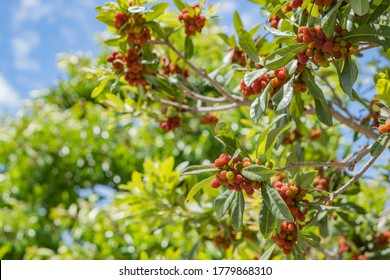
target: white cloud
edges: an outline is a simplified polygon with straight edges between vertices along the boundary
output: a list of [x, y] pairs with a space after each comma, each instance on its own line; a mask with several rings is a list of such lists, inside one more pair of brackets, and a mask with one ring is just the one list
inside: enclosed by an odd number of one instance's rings
[[232, 16], [233, 12], [238, 9], [237, 3], [236, 3], [232, 1], [226, 1], [222, 2], [220, 6], [219, 6], [217, 11], [220, 15], [224, 17], [227, 16]]
[[52, 14], [54, 7], [46, 0], [44, 4], [41, 0], [21, 0], [19, 6], [15, 10], [13, 14], [13, 26], [17, 29], [21, 27], [24, 22], [36, 22], [44, 18], [52, 19]]
[[11, 41], [12, 49], [14, 58], [13, 63], [15, 68], [21, 70], [36, 70], [40, 68], [40, 64], [38, 61], [31, 58], [30, 54], [34, 48], [38, 47], [40, 43], [40, 37], [36, 32], [30, 31], [14, 37]]
[[9, 84], [1, 73], [0, 74], [0, 108], [17, 108], [21, 101], [19, 95], [13, 87]]

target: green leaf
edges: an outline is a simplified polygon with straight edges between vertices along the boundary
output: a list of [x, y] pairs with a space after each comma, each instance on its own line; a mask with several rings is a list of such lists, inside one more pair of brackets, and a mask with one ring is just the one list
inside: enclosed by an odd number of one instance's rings
[[370, 9], [369, 13], [363, 16], [360, 21], [362, 25], [363, 24], [364, 24], [372, 22], [376, 20], [388, 9], [390, 4], [390, 0], [375, 0], [370, 2]]
[[240, 155], [243, 157], [250, 157], [240, 144], [237, 139], [223, 136], [216, 136], [216, 139], [222, 143], [225, 147], [226, 152], [231, 155], [234, 154], [237, 149], [241, 150]]
[[303, 233], [302, 231], [301, 235], [302, 233], [303, 240], [307, 242], [310, 246], [315, 247], [319, 247], [321, 240], [321, 238], [315, 234], [313, 233]]
[[106, 86], [108, 82], [110, 79], [111, 78], [107, 77], [103, 79], [98, 86], [99, 87], [97, 87], [92, 91], [91, 98], [95, 98], [100, 95]]
[[347, 35], [343, 37], [346, 41], [357, 42], [367, 42], [377, 44], [382, 46], [386, 48], [390, 48], [390, 26], [375, 24], [364, 24], [355, 29], [351, 30]]
[[333, 35], [336, 23], [337, 14], [340, 6], [343, 2], [344, 1], [338, 1], [336, 5], [325, 15], [321, 21], [321, 27], [327, 38]]
[[357, 15], [362, 16], [366, 14], [369, 10], [369, 0], [350, 0], [351, 5], [354, 11]]
[[298, 172], [296, 176], [294, 182], [295, 180], [296, 184], [301, 185], [303, 188], [308, 187], [310, 186], [317, 175], [318, 172], [316, 171], [312, 171], [314, 172], [301, 173], [303, 172]]
[[302, 115], [304, 107], [304, 103], [302, 99], [301, 94], [295, 94], [293, 99], [290, 105], [290, 114], [293, 120], [297, 123]]
[[228, 191], [226, 191], [215, 199], [214, 204], [214, 208], [217, 214], [217, 216], [220, 220], [223, 217], [230, 207], [232, 205], [234, 197], [236, 192], [227, 190]]
[[227, 45], [231, 47], [235, 47], [236, 45], [235, 39], [234, 35], [230, 36], [225, 35], [227, 34], [222, 33], [218, 33], [218, 35]]
[[331, 126], [333, 125], [332, 117], [330, 109], [328, 104], [327, 103], [322, 91], [315, 82], [314, 77], [311, 72], [306, 69], [305, 71], [306, 81], [306, 85], [307, 83], [309, 93], [313, 96], [315, 103], [315, 107], [317, 116], [320, 121], [326, 125]]
[[220, 122], [216, 125], [215, 130], [215, 134], [218, 136], [223, 136], [227, 137], [234, 138], [234, 134], [232, 129], [229, 123], [227, 122]]
[[255, 44], [251, 36], [248, 32], [243, 29], [242, 29], [239, 34], [239, 44], [244, 51], [253, 62], [257, 63], [261, 62], [260, 61], [256, 48]]
[[344, 65], [341, 73], [339, 78], [340, 80], [340, 84], [342, 88], [348, 95], [352, 100], [352, 94], [353, 86], [358, 76], [358, 68], [355, 62], [351, 59], [350, 54], [345, 57]]
[[231, 224], [236, 232], [238, 232], [241, 228], [243, 220], [243, 217], [245, 205], [244, 197], [242, 192], [236, 192], [237, 194], [233, 203], [231, 214]]
[[143, 26], [151, 28], [153, 34], [158, 36], [158, 38], [165, 38], [166, 36], [165, 32], [164, 32], [159, 23], [152, 21], [150, 21], [143, 24], [145, 25]]
[[244, 26], [239, 14], [237, 10], [234, 13], [234, 26], [237, 34], [239, 35], [242, 29], [244, 29]]
[[274, 244], [264, 252], [260, 259], [261, 260], [268, 260], [271, 256], [273, 252], [276, 247], [276, 243]]
[[289, 31], [284, 31], [286, 32], [281, 31], [281, 30], [266, 26], [264, 27], [272, 34], [277, 37], [293, 37], [295, 38], [296, 36], [297, 35]]
[[255, 80], [264, 75], [268, 72], [268, 70], [263, 68], [264, 69], [258, 69], [254, 71], [250, 72], [247, 72], [244, 76], [244, 81], [246, 86], [249, 87], [250, 87]]
[[253, 181], [259, 182], [269, 180], [276, 172], [263, 166], [256, 165], [252, 165], [242, 169], [241, 173], [244, 177]]
[[169, 7], [169, 4], [165, 2], [160, 2], [162, 3], [158, 3], [152, 7], [151, 6], [150, 12], [144, 14], [143, 17], [147, 20], [145, 21], [150, 21], [155, 19], [163, 14], [164, 14], [165, 10]]
[[271, 70], [275, 70], [280, 68], [284, 66], [291, 60], [295, 57], [296, 54], [308, 47], [304, 44], [296, 44], [292, 45], [286, 46], [275, 51], [270, 54], [265, 58], [264, 65], [267, 69]]
[[261, 195], [262, 193], [263, 200], [271, 211], [271, 212], [274, 216], [276, 218], [280, 220], [287, 220], [291, 222], [294, 221], [294, 218], [289, 210], [287, 205], [274, 188], [267, 185], [262, 185], [261, 188]]
[[290, 104], [293, 97], [294, 91], [294, 81], [295, 75], [293, 75], [288, 82], [284, 84], [282, 88], [279, 90], [283, 92], [282, 98], [278, 104], [276, 110], [279, 111], [284, 109], [288, 107]]
[[219, 170], [218, 168], [210, 166], [204, 165], [191, 165], [193, 166], [189, 166], [183, 170], [181, 175], [191, 175], [203, 173], [208, 172], [214, 172]]
[[258, 155], [263, 152], [265, 152], [266, 143], [269, 132], [275, 124], [277, 122], [284, 117], [286, 117], [286, 114], [281, 114], [274, 118], [274, 119], [268, 127], [259, 135], [257, 147], [256, 152], [256, 158], [258, 158]]
[[260, 231], [262, 234], [264, 238], [268, 238], [269, 235], [273, 232], [275, 225], [276, 220], [275, 219], [270, 210], [267, 206], [265, 202], [262, 202], [261, 207], [259, 214], [259, 223]]
[[185, 45], [184, 56], [186, 60], [189, 60], [193, 55], [194, 51], [194, 47], [193, 42], [191, 38], [192, 37], [186, 36], [185, 41]]
[[306, 249], [306, 247], [301, 233], [299, 227], [298, 223], [297, 226], [297, 248], [302, 252], [304, 252]]
[[291, 127], [292, 123], [293, 122], [289, 122], [281, 126], [271, 130], [268, 135], [265, 147], [265, 158], [267, 162], [270, 159], [272, 151], [274, 148], [276, 144], [278, 137], [281, 135]]
[[212, 181], [215, 177], [216, 176], [212, 176], [210, 177], [205, 179], [199, 182], [192, 187], [188, 194], [186, 198], [186, 202], [189, 202], [197, 192], [201, 189], [205, 187], [210, 187], [211, 180]]
[[271, 83], [268, 83], [268, 84], [262, 93], [252, 102], [250, 110], [250, 114], [251, 118], [255, 124], [257, 124], [260, 118], [266, 111], [268, 107], [269, 97], [269, 93], [271, 89]]
[[173, 1], [177, 8], [181, 11], [185, 8], [186, 8], [185, 4], [180, 0], [173, 0]]
[[386, 139], [388, 135], [384, 134], [381, 134], [373, 144], [370, 150], [370, 152], [371, 156], [375, 156], [379, 151], [381, 151], [385, 143]]

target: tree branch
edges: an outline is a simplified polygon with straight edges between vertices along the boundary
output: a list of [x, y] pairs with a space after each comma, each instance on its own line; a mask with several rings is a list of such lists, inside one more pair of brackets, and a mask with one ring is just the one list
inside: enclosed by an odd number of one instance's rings
[[327, 201], [331, 201], [340, 194], [344, 192], [351, 186], [359, 179], [362, 177], [362, 176], [371, 166], [377, 159], [387, 147], [388, 144], [390, 140], [390, 137], [388, 137], [380, 151], [368, 161], [358, 173], [353, 177], [344, 185], [336, 191], [332, 193], [330, 193], [328, 197], [324, 200], [322, 202], [323, 204], [327, 202]]
[[182, 83], [178, 83], [177, 86], [178, 87], [183, 90], [186, 95], [192, 98], [203, 101], [209, 103], [226, 103], [227, 101], [225, 97], [217, 98], [210, 97], [199, 94], [193, 91], [187, 87], [183, 84]]
[[232, 103], [227, 105], [216, 106], [212, 107], [193, 107], [175, 102], [169, 101], [163, 99], [159, 101], [163, 104], [177, 108], [190, 111], [193, 112], [203, 113], [220, 111], [224, 111], [240, 107], [240, 105], [236, 103]]

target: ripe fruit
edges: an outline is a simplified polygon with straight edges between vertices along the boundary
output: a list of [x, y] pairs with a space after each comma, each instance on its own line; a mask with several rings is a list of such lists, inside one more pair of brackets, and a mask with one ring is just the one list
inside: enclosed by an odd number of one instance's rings
[[254, 182], [244, 177], [241, 173], [242, 168], [252, 165], [252, 163], [249, 158], [244, 158], [241, 160], [237, 157], [232, 160], [232, 156], [225, 154], [221, 154], [214, 162], [214, 166], [221, 169], [215, 173], [215, 179], [211, 181], [211, 187], [216, 188], [222, 185], [226, 186], [228, 190], [243, 191], [243, 190], [249, 195], [253, 195], [256, 190], [260, 189], [260, 182]]
[[178, 128], [180, 125], [180, 118], [178, 117], [169, 117], [164, 121], [160, 123], [160, 127], [166, 132], [167, 132], [174, 129]]
[[200, 121], [200, 124], [203, 125], [210, 125], [214, 124], [218, 122], [218, 118], [211, 114], [209, 114], [205, 115]]
[[178, 19], [183, 22], [184, 22], [185, 26], [185, 34], [188, 36], [192, 36], [196, 34], [197, 32], [200, 33], [205, 24], [206, 20], [206, 18], [205, 17], [200, 15], [200, 11], [198, 3], [192, 6], [195, 12], [192, 17], [191, 15], [185, 7], [180, 14], [179, 13]]
[[388, 133], [390, 132], [390, 120], [387, 120], [386, 123], [379, 126], [378, 129], [381, 134]]
[[272, 237], [272, 240], [277, 244], [280, 249], [282, 249], [284, 254], [287, 255], [291, 252], [291, 249], [293, 246], [297, 241], [297, 226], [296, 222], [289, 222], [285, 221], [281, 224], [280, 231], [277, 235]]

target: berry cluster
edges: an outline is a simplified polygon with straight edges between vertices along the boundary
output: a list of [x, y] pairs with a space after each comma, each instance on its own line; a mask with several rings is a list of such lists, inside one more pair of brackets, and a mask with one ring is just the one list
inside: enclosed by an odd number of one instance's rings
[[379, 132], [383, 134], [384, 133], [390, 133], [390, 120], [387, 120], [385, 124], [380, 125], [378, 128]]
[[183, 69], [178, 65], [172, 62], [168, 56], [164, 55], [163, 55], [160, 60], [161, 70], [161, 74], [168, 76], [171, 75], [179, 74], [185, 77], [186, 78], [189, 76], [188, 69]]
[[338, 249], [339, 254], [342, 254], [350, 251], [350, 247], [348, 245], [344, 236], [340, 236], [339, 239], [339, 251]]
[[205, 17], [200, 15], [200, 11], [199, 6], [200, 5], [196, 4], [191, 7], [196, 11], [192, 17], [191, 15], [186, 8], [182, 10], [178, 17], [179, 20], [184, 22], [185, 26], [185, 34], [188, 36], [192, 36], [196, 34], [196, 32], [201, 32], [203, 27], [204, 27], [206, 21]]
[[234, 50], [232, 55], [231, 62], [234, 63], [241, 65], [241, 66], [245, 66], [246, 64], [246, 53], [242, 50], [237, 48], [233, 48], [229, 50]]
[[292, 8], [290, 9], [296, 9], [302, 6], [302, 5], [304, 1], [302, 0], [291, 0], [291, 1], [288, 6]]
[[276, 182], [273, 186], [285, 202], [293, 216], [301, 222], [305, 222], [305, 215], [308, 213], [309, 201], [304, 199], [306, 192], [300, 185], [296, 185], [291, 179], [288, 183]]
[[323, 178], [321, 174], [320, 174], [316, 176], [316, 177], [313, 181], [314, 184], [316, 189], [320, 190], [329, 191], [329, 180], [325, 178]]
[[146, 27], [144, 25], [146, 21], [141, 14], [134, 14], [128, 15], [122, 12], [117, 12], [114, 17], [114, 24], [117, 30], [118, 34], [123, 36], [127, 35], [127, 42], [130, 44], [145, 44], [149, 39], [150, 41], [151, 35], [150, 30]]
[[227, 250], [236, 239], [236, 233], [230, 225], [229, 230], [229, 231], [227, 231], [223, 228], [225, 227], [218, 227], [218, 235], [213, 238], [213, 240], [215, 244], [217, 247], [221, 247], [226, 250]]
[[211, 114], [208, 114], [206, 115], [200, 120], [200, 124], [203, 125], [212, 125], [218, 122], [218, 118]]
[[125, 61], [125, 59], [122, 54], [118, 53], [117, 51], [113, 51], [112, 54], [108, 55], [106, 59], [108, 63], [109, 62], [112, 63], [113, 68], [117, 70], [119, 71], [117, 72], [122, 72], [124, 67]]
[[269, 22], [271, 27], [277, 29], [279, 21], [280, 21], [281, 17], [278, 15], [274, 15], [268, 19]]
[[160, 123], [160, 127], [166, 132], [177, 128], [180, 127], [180, 118], [176, 116], [177, 117], [169, 117], [164, 121]]
[[225, 185], [230, 190], [242, 191], [243, 190], [249, 195], [253, 195], [254, 191], [260, 189], [260, 183], [252, 181], [246, 178], [240, 173], [243, 168], [247, 167], [252, 165], [252, 164], [249, 158], [243, 158], [242, 161], [237, 157], [233, 158], [229, 155], [225, 154], [221, 154], [214, 162], [214, 166], [220, 169], [215, 175], [216, 178], [211, 181], [211, 188], [218, 188], [222, 185]]
[[328, 59], [333, 57], [336, 59], [344, 58], [348, 53], [353, 54], [355, 50], [352, 43], [346, 41], [341, 37], [347, 34], [347, 30], [343, 29], [340, 25], [336, 25], [335, 30], [336, 34], [329, 37], [328, 38], [319, 26], [312, 28], [307, 27], [303, 26], [299, 27], [298, 32], [296, 39], [298, 43], [303, 43], [307, 44], [307, 49], [302, 51], [296, 55], [300, 64], [305, 64], [311, 59], [315, 63], [320, 65], [324, 67], [328, 66]]
[[286, 176], [279, 172], [276, 172], [274, 176], [273, 177], [272, 176], [270, 180], [271, 184], [275, 184], [277, 182], [282, 181], [286, 179]]
[[[270, 81], [272, 87], [271, 96], [280, 90], [280, 89], [289, 79], [287, 71], [285, 67], [276, 70], [272, 73], [265, 74], [261, 76], [254, 81], [253, 82], [250, 87], [246, 86], [244, 79], [241, 80], [240, 85], [241, 92], [245, 97], [249, 97], [252, 95], [256, 95], [261, 93], [267, 86]], [[307, 86], [303, 75], [300, 75], [294, 82], [294, 89], [298, 91], [305, 92], [307, 91]], [[303, 72], [306, 67], [302, 64], [297, 67], [296, 74]]]
[[128, 83], [130, 85], [135, 86], [139, 85], [145, 87], [150, 84], [144, 79], [143, 74], [150, 74], [148, 69], [146, 65], [139, 63], [142, 58], [142, 53], [140, 48], [137, 44], [132, 48], [127, 50], [126, 57], [125, 56], [126, 65], [128, 70], [125, 74], [125, 79]]
[[289, 222], [285, 221], [281, 224], [280, 231], [277, 235], [272, 237], [272, 240], [282, 249], [284, 254], [289, 254], [295, 242], [297, 242], [297, 226], [296, 222]]
[[388, 247], [388, 246], [390, 242], [390, 231], [385, 231], [381, 233], [380, 233], [378, 237], [376, 239], [376, 246], [378, 246], [380, 248], [384, 248]]

